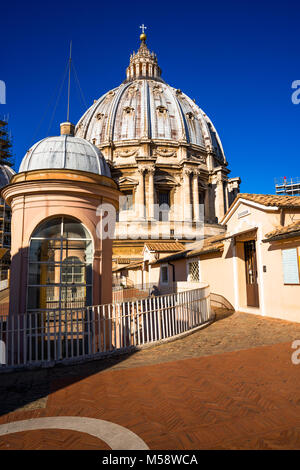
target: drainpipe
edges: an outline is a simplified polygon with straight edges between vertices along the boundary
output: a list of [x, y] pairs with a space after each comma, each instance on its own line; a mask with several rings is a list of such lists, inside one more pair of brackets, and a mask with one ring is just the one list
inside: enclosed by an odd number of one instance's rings
[[284, 208], [281, 208], [280, 213], [280, 225], [283, 226], [284, 226], [284, 220], [285, 222], [284, 218], [285, 220], [284, 213]]

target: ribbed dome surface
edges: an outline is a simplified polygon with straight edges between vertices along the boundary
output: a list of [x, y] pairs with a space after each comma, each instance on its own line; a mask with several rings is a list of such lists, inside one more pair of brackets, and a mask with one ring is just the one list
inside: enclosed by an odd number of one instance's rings
[[180, 141], [195, 145], [208, 150], [214, 149], [218, 157], [225, 161], [224, 155], [221, 143], [213, 124], [203, 111], [186, 95], [180, 90], [171, 87], [160, 79], [149, 78], [137, 78], [127, 81], [104, 95], [90, 107], [78, 123], [76, 127], [76, 135], [85, 138], [98, 146], [110, 142], [118, 143], [124, 141], [131, 141], [143, 139], [148, 139], [166, 141]]
[[1, 188], [9, 184], [12, 177], [16, 174], [14, 170], [10, 167], [7, 165], [0, 165], [0, 188]]
[[66, 169], [83, 171], [111, 177], [110, 170], [104, 158], [99, 150], [89, 142], [79, 137], [75, 137], [70, 135], [63, 135], [59, 136], [46, 138], [34, 144], [24, 157], [19, 168], [19, 172], [43, 169]]

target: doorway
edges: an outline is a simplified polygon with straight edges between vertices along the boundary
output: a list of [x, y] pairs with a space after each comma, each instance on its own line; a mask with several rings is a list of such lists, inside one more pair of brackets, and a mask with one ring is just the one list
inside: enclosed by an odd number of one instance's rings
[[255, 240], [251, 240], [244, 242], [244, 252], [245, 266], [246, 284], [247, 306], [259, 308], [259, 300], [258, 283], [257, 276], [258, 278], [257, 269], [256, 246]]

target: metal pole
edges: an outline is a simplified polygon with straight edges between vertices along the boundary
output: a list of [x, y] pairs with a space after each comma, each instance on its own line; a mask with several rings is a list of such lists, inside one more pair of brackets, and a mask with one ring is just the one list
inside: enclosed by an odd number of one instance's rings
[[69, 122], [69, 116], [70, 98], [70, 79], [71, 67], [71, 63], [72, 45], [72, 40], [70, 43], [70, 49], [69, 66], [69, 71], [68, 88], [68, 97], [67, 114], [67, 122]]

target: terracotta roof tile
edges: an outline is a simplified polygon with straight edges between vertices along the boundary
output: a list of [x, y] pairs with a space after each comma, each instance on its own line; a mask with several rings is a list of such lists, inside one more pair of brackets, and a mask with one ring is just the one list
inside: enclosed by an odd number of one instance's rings
[[266, 234], [265, 237], [266, 241], [268, 241], [275, 238], [280, 238], [285, 235], [290, 235], [291, 237], [294, 233], [294, 236], [299, 236], [300, 234], [300, 221], [298, 221], [294, 223], [284, 227], [280, 226], [278, 227], [274, 230]]
[[289, 207], [300, 207], [300, 196], [291, 196], [277, 195], [263, 194], [259, 194], [239, 193], [237, 198], [243, 198], [266, 206]]
[[167, 252], [181, 251], [184, 249], [184, 245], [182, 243], [175, 241], [163, 242], [159, 241], [155, 242], [156, 241], [152, 241], [150, 242], [146, 242], [144, 246], [148, 246], [147, 247], [150, 251]]
[[224, 245], [220, 241], [224, 239], [224, 234], [219, 234], [221, 235], [216, 235], [194, 243], [187, 249], [182, 250], [172, 255], [168, 255], [160, 258], [159, 260], [153, 261], [149, 264], [157, 264], [163, 262], [171, 261], [182, 258], [186, 258], [198, 255], [222, 250]]
[[141, 262], [134, 262], [127, 264], [123, 266], [113, 268], [112, 271], [115, 272], [130, 269], [138, 268], [143, 266], [143, 261]]
[[190, 251], [187, 255], [187, 257], [192, 257], [198, 255], [205, 254], [213, 252], [215, 252], [223, 250], [224, 246], [224, 244], [220, 242], [215, 242], [217, 243], [204, 243], [202, 248]]
[[267, 206], [271, 206], [283, 208], [293, 208], [300, 207], [300, 196], [287, 196], [281, 195], [261, 194], [243, 193], [239, 193], [227, 211], [221, 221], [223, 221], [230, 211], [235, 203], [240, 199], [246, 199], [253, 202]]

